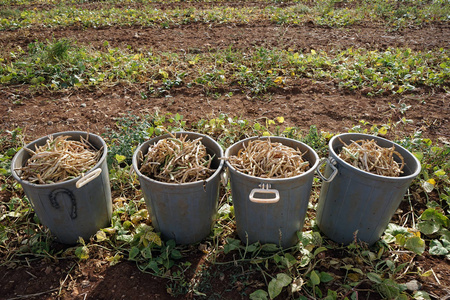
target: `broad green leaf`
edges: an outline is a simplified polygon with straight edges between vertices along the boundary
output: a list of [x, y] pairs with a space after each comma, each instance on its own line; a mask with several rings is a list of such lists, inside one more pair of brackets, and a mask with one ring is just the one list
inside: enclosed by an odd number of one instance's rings
[[288, 286], [291, 283], [292, 279], [291, 277], [284, 273], [279, 273], [276, 278], [272, 279], [269, 283], [268, 289], [269, 293], [270, 299], [273, 299], [279, 295], [284, 287]]
[[140, 252], [139, 248], [134, 246], [135, 247], [132, 247], [129, 253], [129, 260], [133, 260], [138, 256]]
[[382, 283], [383, 280], [382, 279], [378, 274], [370, 272], [371, 273], [367, 273], [367, 275], [368, 279], [375, 283], [379, 284]]
[[257, 290], [251, 294], [249, 296], [251, 300], [267, 300], [268, 298], [268, 293], [265, 291], [260, 289], [258, 290]]
[[296, 264], [297, 263], [297, 259], [291, 254], [290, 253], [286, 253], [284, 257], [282, 257], [283, 264], [288, 268], [290, 268]]
[[263, 246], [262, 244], [261, 250], [267, 252], [275, 252], [279, 251], [279, 249], [276, 244], [264, 244]]
[[385, 232], [390, 234], [393, 236], [395, 236], [399, 234], [404, 234], [408, 233], [408, 229], [397, 224], [391, 223], [389, 223], [387, 228]]
[[333, 276], [326, 272], [320, 272], [319, 276], [320, 278], [320, 282], [325, 283], [327, 283], [333, 280], [334, 278]]
[[390, 279], [384, 279], [382, 283], [378, 284], [377, 285], [376, 287], [377, 291], [387, 299], [393, 299], [397, 298], [400, 294], [400, 288], [398, 284], [394, 281]]
[[337, 298], [337, 292], [329, 289], [328, 288], [327, 295], [324, 299], [323, 297], [323, 300], [336, 300]]
[[316, 256], [320, 253], [329, 250], [325, 247], [320, 247], [318, 248], [314, 251], [313, 257], [314, 255], [314, 257]]
[[425, 241], [419, 237], [415, 236], [410, 238], [406, 241], [405, 248], [414, 252], [421, 255], [425, 250]]
[[424, 291], [416, 291], [413, 295], [413, 299], [420, 300], [431, 300], [431, 299], [428, 293]]
[[154, 260], [150, 260], [150, 261], [145, 268], [146, 269], [150, 269], [154, 271], [154, 272], [158, 274], [160, 271], [158, 267], [158, 263]]
[[449, 249], [445, 248], [440, 241], [436, 240], [432, 240], [430, 243], [430, 247], [429, 252], [431, 255], [445, 255], [449, 253]]
[[357, 268], [352, 268], [350, 269], [356, 273], [361, 274], [359, 275], [364, 275], [363, 271], [361, 269]]
[[127, 243], [131, 243], [133, 239], [133, 236], [131, 235], [122, 234], [117, 236], [117, 240], [123, 241]]
[[421, 162], [422, 162], [423, 158], [423, 152], [413, 152], [412, 154]]
[[418, 223], [418, 228], [420, 231], [421, 232], [426, 235], [431, 235], [437, 232], [438, 232], [441, 227], [440, 225], [432, 221], [426, 221]]
[[181, 259], [183, 256], [179, 250], [175, 249], [174, 248], [171, 252], [171, 257], [174, 259]]
[[441, 225], [448, 227], [450, 222], [449, 219], [447, 217], [435, 209], [433, 208], [429, 208], [423, 212], [419, 219], [422, 220], [433, 220], [437, 222]]
[[259, 247], [257, 245], [251, 244], [253, 245], [249, 245], [246, 249], [247, 252], [251, 253], [256, 251], [256, 249], [257, 251]]
[[233, 239], [231, 238], [227, 238], [227, 244], [224, 245], [224, 253], [226, 254], [234, 250], [238, 249], [240, 244], [240, 240]]
[[311, 271], [310, 275], [311, 283], [314, 285], [319, 285], [320, 283], [320, 278], [318, 274], [314, 269], [313, 271]]
[[403, 294], [401, 294], [395, 299], [398, 300], [409, 300], [410, 299], [407, 295]]
[[419, 219], [420, 223], [419, 221], [418, 227], [421, 232], [427, 235], [429, 235], [433, 234], [437, 232], [442, 228], [444, 227], [448, 227], [450, 222], [448, 218], [440, 212], [437, 210], [433, 208], [429, 208], [423, 212]]

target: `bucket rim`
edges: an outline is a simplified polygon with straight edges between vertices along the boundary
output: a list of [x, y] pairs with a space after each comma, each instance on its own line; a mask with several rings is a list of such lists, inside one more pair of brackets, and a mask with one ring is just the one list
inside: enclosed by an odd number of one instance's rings
[[[304, 177], [310, 175], [310, 173], [314, 173], [319, 164], [320, 160], [318, 155], [315, 150], [308, 145], [300, 141], [293, 139], [284, 137], [274, 136], [254, 136], [239, 141], [233, 144], [226, 149], [225, 154], [225, 159], [226, 165], [231, 171], [244, 176], [254, 179], [270, 182], [280, 182], [290, 180], [295, 180], [301, 177]], [[309, 168], [306, 172], [291, 177], [283, 178], [266, 178], [249, 175], [242, 172], [238, 170], [231, 165], [228, 160], [229, 156], [229, 152], [231, 148], [239, 144], [242, 144], [248, 141], [259, 139], [268, 139], [270, 138], [276, 139], [278, 141], [289, 141], [293, 142], [298, 143], [304, 147], [314, 155], [315, 161], [314, 165]]]
[[[169, 187], [180, 186], [187, 187], [201, 184], [202, 186], [204, 182], [210, 182], [221, 173], [223, 168], [224, 162], [222, 158], [223, 156], [223, 150], [221, 146], [213, 139], [207, 135], [195, 132], [185, 131], [178, 131], [176, 132], [168, 133], [155, 137], [140, 144], [136, 149], [133, 154], [132, 160], [132, 164], [134, 171], [138, 176], [138, 177], [143, 178], [150, 182], [159, 184], [164, 185]], [[217, 158], [219, 161], [219, 165], [213, 174], [204, 180], [192, 182], [182, 183], [170, 183], [156, 180], [149, 177], [141, 173], [138, 167], [139, 160], [138, 155], [142, 148], [148, 145], [156, 142], [162, 139], [175, 135], [176, 137], [183, 134], [187, 134], [189, 136], [196, 136], [196, 139], [200, 137], [208, 140], [217, 146], [220, 152]]]
[[[408, 180], [416, 177], [420, 173], [421, 169], [421, 164], [419, 160], [408, 150], [402, 146], [390, 140], [375, 135], [359, 133], [345, 133], [336, 135], [330, 139], [329, 144], [330, 157], [333, 153], [333, 158], [346, 167], [358, 173], [362, 176], [367, 176], [375, 178], [383, 179], [396, 180]], [[334, 149], [333, 144], [338, 143], [340, 144], [336, 146], [342, 145], [339, 140], [339, 138], [346, 137], [350, 136], [357, 136], [357, 139], [373, 139], [385, 142], [393, 145], [396, 149], [400, 149], [404, 152], [409, 155], [412, 160], [416, 163], [417, 167], [411, 174], [404, 176], [400, 176], [396, 177], [392, 176], [385, 176], [372, 173], [355, 167], [341, 159]]]
[[108, 150], [107, 149], [107, 145], [105, 141], [99, 135], [88, 132], [82, 131], [64, 131], [60, 132], [52, 133], [34, 140], [23, 147], [16, 153], [11, 162], [11, 172], [15, 180], [17, 180], [20, 184], [30, 186], [37, 188], [56, 188], [67, 185], [74, 184], [82, 177], [81, 175], [71, 179], [60, 182], [48, 184], [40, 184], [32, 183], [27, 180], [22, 179], [17, 173], [14, 167], [18, 158], [26, 151], [25, 148], [31, 149], [31, 146], [41, 141], [47, 140], [50, 136], [55, 137], [63, 135], [76, 136], [86, 136], [93, 137], [97, 139], [101, 142], [102, 147], [96, 150], [102, 149], [103, 152], [97, 163], [83, 175], [84, 177], [88, 174], [101, 167], [101, 166], [106, 159]]

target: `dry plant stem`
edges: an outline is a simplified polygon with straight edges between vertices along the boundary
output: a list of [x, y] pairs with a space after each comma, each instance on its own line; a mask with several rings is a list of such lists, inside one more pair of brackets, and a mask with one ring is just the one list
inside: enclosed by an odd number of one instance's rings
[[24, 167], [17, 169], [21, 171], [21, 178], [32, 183], [47, 184], [61, 182], [79, 176], [93, 168], [100, 159], [102, 151], [94, 148], [87, 140], [81, 137], [80, 141], [68, 140], [70, 137], [61, 135], [54, 139], [51, 135], [44, 146], [37, 147], [33, 150], [25, 148], [32, 155]]
[[245, 145], [238, 151], [237, 155], [229, 157], [229, 163], [240, 172], [253, 176], [264, 178], [289, 178], [304, 173], [309, 167], [309, 162], [303, 160], [303, 155], [300, 150], [289, 147], [279, 143], [272, 143], [269, 138], [266, 140], [254, 140]]
[[141, 157], [142, 165], [140, 169], [141, 173], [149, 177], [163, 182], [176, 183], [184, 183], [205, 180], [213, 174], [215, 170], [211, 168], [212, 157], [207, 153], [206, 148], [201, 142], [202, 137], [194, 140], [187, 140], [187, 136], [181, 136], [178, 138], [172, 135], [172, 138], [168, 138], [160, 140], [155, 144], [149, 147], [148, 151], [145, 157]]
[[[381, 147], [373, 140], [364, 140], [352, 141], [349, 146], [340, 139], [339, 139], [344, 146], [339, 154], [339, 157], [348, 163], [364, 171], [383, 176], [396, 177], [403, 173], [402, 169], [405, 167], [404, 159], [399, 152], [395, 151], [395, 146], [388, 148]], [[393, 159], [395, 154], [401, 162], [401, 165]]]

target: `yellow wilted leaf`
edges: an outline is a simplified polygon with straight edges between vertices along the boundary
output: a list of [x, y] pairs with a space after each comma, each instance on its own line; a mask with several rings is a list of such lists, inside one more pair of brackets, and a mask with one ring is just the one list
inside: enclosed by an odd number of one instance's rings
[[169, 75], [166, 71], [162, 70], [159, 70], [159, 74], [163, 76], [163, 78], [167, 79], [169, 76]]
[[126, 157], [122, 155], [116, 154], [115, 157], [116, 161], [120, 164], [127, 159], [126, 158]]
[[96, 238], [97, 242], [101, 242], [107, 240], [107, 237], [105, 232], [101, 230], [99, 230], [96, 234]]
[[387, 128], [383, 126], [383, 127], [380, 128], [378, 132], [380, 135], [386, 135], [387, 133]]
[[360, 281], [360, 274], [356, 273], [351, 273], [347, 275], [348, 278], [353, 281], [356, 282]]
[[116, 254], [113, 256], [106, 257], [106, 260], [109, 261], [111, 266], [118, 264], [123, 257], [122, 255]]
[[267, 73], [272, 74], [274, 72], [272, 70], [268, 70]]
[[316, 55], [317, 54], [315, 50], [313, 49], [311, 49], [311, 53], [312, 55]]
[[133, 60], [137, 60], [136, 61], [140, 59], [141, 58], [141, 54], [136, 54], [135, 56], [134, 54]]
[[284, 81], [282, 77], [277, 77], [274, 81], [275, 83], [279, 85], [283, 84]]
[[436, 183], [436, 181], [432, 178], [428, 180], [426, 181], [434, 186]]
[[152, 242], [161, 247], [162, 243], [161, 239], [156, 232], [150, 231], [152, 232], [147, 232], [145, 236], [145, 240], [149, 241], [147, 242]]
[[280, 116], [275, 119], [279, 122], [277, 123], [281, 123], [280, 124], [284, 123], [284, 117]]
[[408, 228], [408, 232], [412, 233], [413, 235], [420, 238], [421, 236], [420, 231]]
[[275, 122], [274, 120], [268, 120], [267, 123], [268, 125], [272, 125], [276, 123]]
[[266, 131], [264, 133], [263, 131], [263, 136], [270, 136], [270, 133]]
[[420, 276], [425, 277], [431, 276], [433, 273], [431, 269], [421, 274], [420, 275]]

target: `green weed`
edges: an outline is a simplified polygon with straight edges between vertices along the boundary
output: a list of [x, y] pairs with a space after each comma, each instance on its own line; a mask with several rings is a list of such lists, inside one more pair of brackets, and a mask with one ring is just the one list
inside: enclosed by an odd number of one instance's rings
[[[0, 17], [0, 30], [11, 29], [33, 26], [70, 26], [79, 25], [96, 28], [102, 26], [129, 26], [133, 25], [146, 26], [158, 26], [164, 29], [182, 24], [201, 23], [246, 23], [260, 21], [270, 21], [280, 24], [302, 24], [308, 22], [335, 27], [343, 27], [358, 23], [365, 19], [386, 24], [386, 30], [396, 30], [410, 26], [422, 26], [434, 21], [447, 22], [450, 9], [446, 0], [434, 1], [349, 1], [351, 5], [339, 7], [339, 3], [346, 3], [347, 1], [323, 0], [305, 3], [301, 1], [294, 1], [293, 5], [278, 7], [277, 1], [259, 1], [266, 4], [266, 7], [256, 8], [242, 7], [238, 8], [226, 6], [220, 1], [215, 7], [202, 9], [193, 8], [183, 9], [178, 8], [159, 10], [152, 7], [151, 3], [140, 1], [142, 5], [139, 9], [132, 6], [126, 9], [118, 8], [114, 6], [115, 1], [106, 1], [106, 5], [95, 10], [85, 9], [74, 5], [83, 1], [47, 2], [60, 4], [49, 10], [23, 10], [18, 12], [13, 10], [4, 10]], [[37, 1], [19, 1], [29, 5]], [[4, 0], [0, 2], [10, 2], [10, 1]]]
[[[200, 87], [208, 94], [215, 94], [218, 90], [233, 93], [237, 91], [242, 93], [263, 94], [273, 89], [286, 88], [298, 78], [306, 78], [322, 81], [334, 81], [339, 86], [350, 90], [365, 89], [369, 95], [413, 93], [417, 90], [428, 87], [446, 89], [446, 84], [449, 80], [450, 59], [447, 50], [442, 49], [425, 52], [415, 52], [410, 49], [391, 48], [380, 52], [361, 49], [350, 49], [327, 53], [323, 51], [306, 53], [257, 47], [244, 52], [231, 49], [182, 57], [175, 53], [136, 52], [129, 49], [108, 49], [102, 52], [77, 46], [67, 40], [61, 40], [46, 43], [31, 43], [27, 52], [21, 49], [0, 61], [0, 82], [4, 84], [27, 83], [36, 87], [58, 89], [69, 87], [87, 87], [124, 81], [148, 84], [148, 92], [142, 91], [142, 98], [168, 96], [179, 86]], [[174, 64], [180, 66], [175, 69]]]

